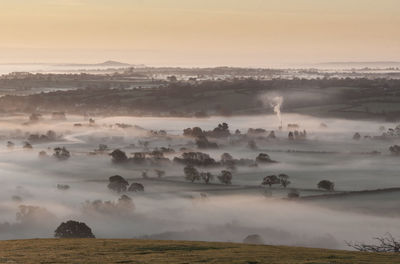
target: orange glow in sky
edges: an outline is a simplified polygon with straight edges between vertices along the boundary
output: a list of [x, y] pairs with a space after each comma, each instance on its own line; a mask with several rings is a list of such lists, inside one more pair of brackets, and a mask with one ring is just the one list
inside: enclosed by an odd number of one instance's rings
[[365, 61], [400, 60], [400, 0], [249, 0], [245, 1], [227, 0], [0, 0], [0, 63], [11, 62], [98, 62], [111, 59], [131, 63], [142, 63], [150, 65], [187, 65], [194, 66], [217, 65], [262, 66], [330, 61]]

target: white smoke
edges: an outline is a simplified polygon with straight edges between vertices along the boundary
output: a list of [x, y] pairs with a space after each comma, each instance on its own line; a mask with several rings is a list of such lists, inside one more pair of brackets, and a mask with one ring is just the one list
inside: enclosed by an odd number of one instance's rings
[[270, 106], [272, 107], [274, 112], [277, 116], [279, 120], [280, 126], [282, 126], [281, 105], [282, 107], [283, 101], [283, 97], [281, 96], [276, 96], [272, 98], [269, 101]]

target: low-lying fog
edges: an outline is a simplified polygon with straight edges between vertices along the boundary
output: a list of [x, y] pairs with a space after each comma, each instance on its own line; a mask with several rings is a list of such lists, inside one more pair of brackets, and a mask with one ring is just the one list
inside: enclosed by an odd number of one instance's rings
[[[68, 120], [56, 121], [45, 115], [40, 122], [29, 123], [26, 116], [0, 117], [0, 239], [52, 237], [57, 226], [63, 221], [71, 219], [85, 222], [98, 238], [144, 238], [242, 242], [245, 237], [252, 234], [260, 234], [265, 244], [295, 245], [332, 248], [347, 248], [344, 241], [369, 241], [374, 237], [390, 232], [396, 237], [400, 229], [399, 190], [375, 193], [359, 193], [327, 199], [301, 199], [301, 197], [346, 191], [370, 190], [400, 187], [400, 176], [398, 172], [399, 156], [391, 155], [388, 148], [400, 142], [400, 137], [388, 139], [374, 138], [398, 124], [334, 119], [321, 119], [292, 114], [283, 114], [283, 129], [278, 129], [280, 123], [276, 116], [213, 117], [201, 119], [138, 117], [118, 117], [98, 118], [91, 124], [81, 116], [67, 116]], [[152, 150], [161, 147], [174, 148], [175, 153], [165, 155], [169, 160], [181, 155], [183, 151], [198, 151], [207, 153], [217, 161], [222, 154], [227, 152], [237, 159], [242, 158], [255, 159], [259, 153], [267, 153], [276, 163], [254, 167], [239, 166], [233, 172], [232, 185], [221, 185], [216, 178], [210, 185], [200, 181], [192, 183], [184, 180], [183, 165], [172, 163], [153, 168], [141, 165], [123, 165], [113, 163], [108, 153], [115, 149], [120, 149], [130, 156], [135, 152]], [[223, 121], [227, 123], [232, 134], [238, 129], [246, 135], [248, 128], [261, 128], [275, 131], [276, 139], [254, 138], [258, 149], [250, 148], [245, 143], [233, 143], [233, 139], [208, 139], [218, 143], [219, 149], [197, 149], [194, 139], [182, 136], [183, 128], [200, 127], [204, 130], [211, 130]], [[108, 178], [117, 174], [131, 182], [143, 183], [144, 192], [117, 193], [108, 189]], [[263, 178], [268, 175], [282, 173], [289, 175], [291, 183], [286, 189], [279, 186], [267, 187], [261, 186]], [[55, 140], [31, 142], [33, 149], [22, 147], [30, 134], [46, 134], [48, 130], [53, 130], [57, 136]], [[298, 124], [300, 131], [307, 130], [306, 140], [288, 140], [288, 124]], [[71, 157], [66, 160], [58, 160], [52, 156], [54, 147], [64, 147], [70, 151]], [[322, 180], [329, 180], [335, 183], [335, 192], [329, 192], [318, 189], [316, 184]], [[131, 197], [134, 207], [125, 207], [117, 203], [123, 193]], [[286, 199], [288, 191], [294, 188], [299, 191], [300, 199]], [[148, 135], [150, 130], [166, 130], [167, 136]], [[217, 175], [223, 168], [199, 168]], [[101, 143], [109, 147], [105, 152], [94, 152]], [[154, 169], [164, 170], [166, 175], [158, 179]], [[95, 200], [112, 201], [113, 205], [102, 203], [92, 204]], [[361, 139], [353, 140], [354, 132], [360, 132]], [[45, 151], [49, 156], [39, 158], [39, 151]], [[64, 190], [56, 185], [68, 185], [70, 189]], [[149, 175], [146, 179], [141, 176], [144, 171]], [[115, 123], [132, 126], [119, 126]]]

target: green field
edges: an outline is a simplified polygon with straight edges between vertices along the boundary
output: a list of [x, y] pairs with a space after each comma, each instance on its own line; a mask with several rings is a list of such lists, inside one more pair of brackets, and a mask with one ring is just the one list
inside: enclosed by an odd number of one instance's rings
[[372, 263], [377, 264], [400, 263], [400, 254], [382, 254], [307, 248], [278, 246], [269, 246], [226, 243], [171, 241], [131, 240], [78, 239], [36, 239], [28, 240], [0, 241], [0, 263], [154, 263], [238, 263], [248, 264], [265, 263], [274, 263], [285, 264], [294, 263], [305, 264]]

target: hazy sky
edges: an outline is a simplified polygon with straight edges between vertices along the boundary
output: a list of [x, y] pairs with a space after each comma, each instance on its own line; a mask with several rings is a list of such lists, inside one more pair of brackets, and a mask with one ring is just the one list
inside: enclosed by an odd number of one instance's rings
[[341, 61], [400, 60], [400, 0], [221, 0], [0, 0], [0, 63], [9, 62], [98, 62], [110, 59], [133, 63], [142, 63], [152, 65], [220, 65], [263, 66], [293, 63], [308, 63], [324, 61]]

